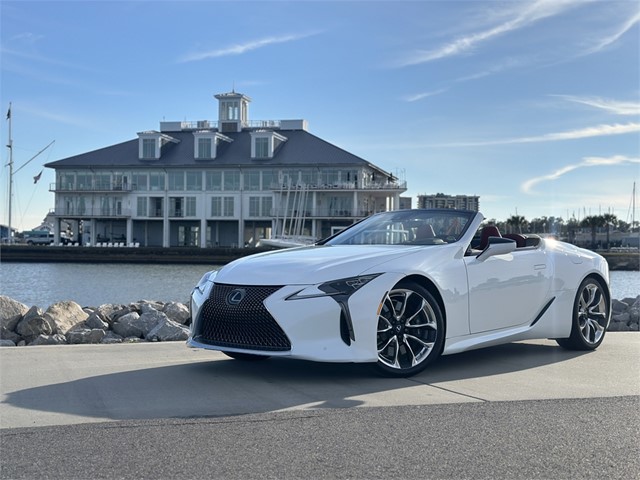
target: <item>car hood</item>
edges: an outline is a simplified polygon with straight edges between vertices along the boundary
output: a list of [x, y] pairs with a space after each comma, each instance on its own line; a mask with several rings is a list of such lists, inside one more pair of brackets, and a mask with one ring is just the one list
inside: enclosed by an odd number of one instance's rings
[[281, 250], [253, 255], [236, 260], [223, 267], [214, 280], [219, 283], [242, 285], [254, 284], [267, 285], [314, 284], [326, 281], [362, 274], [384, 263], [413, 253], [419, 250], [436, 250], [440, 247], [357, 246], [341, 246], [323, 245]]

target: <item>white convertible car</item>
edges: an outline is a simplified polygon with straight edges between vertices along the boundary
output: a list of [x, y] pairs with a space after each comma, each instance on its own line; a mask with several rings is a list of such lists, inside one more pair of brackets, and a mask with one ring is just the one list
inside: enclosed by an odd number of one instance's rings
[[375, 214], [312, 246], [263, 253], [242, 258], [204, 276], [193, 291], [191, 301], [192, 324], [189, 346], [222, 351], [235, 359], [256, 360], [274, 356], [328, 362], [372, 362], [384, 375], [409, 376], [422, 370], [439, 356], [525, 339], [552, 338], [568, 349], [591, 350], [601, 345], [610, 319], [609, 275], [607, 261], [596, 253], [561, 242], [532, 235], [501, 235], [496, 226], [481, 226], [484, 219], [480, 213], [456, 210], [401, 210]]

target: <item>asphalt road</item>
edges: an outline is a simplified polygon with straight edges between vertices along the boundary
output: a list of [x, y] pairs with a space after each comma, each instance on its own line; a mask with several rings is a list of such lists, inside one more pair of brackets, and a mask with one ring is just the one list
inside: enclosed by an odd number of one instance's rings
[[409, 379], [376, 378], [365, 365], [318, 364], [277, 359], [256, 363], [234, 361], [214, 352], [192, 350], [179, 343], [95, 346], [0, 348], [0, 478], [231, 478], [611, 478], [640, 479], [640, 334], [609, 332], [602, 347], [591, 353], [566, 352], [550, 341], [521, 342], [442, 358], [426, 372]]

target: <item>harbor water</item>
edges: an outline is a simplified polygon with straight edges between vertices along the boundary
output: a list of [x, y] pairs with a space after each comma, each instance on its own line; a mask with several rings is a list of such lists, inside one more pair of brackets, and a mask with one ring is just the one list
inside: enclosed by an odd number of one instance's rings
[[[2, 262], [0, 266], [0, 294], [10, 297], [29, 306], [35, 305], [45, 309], [50, 305], [59, 301], [72, 300], [83, 306], [97, 306], [107, 303], [126, 304], [140, 300], [176, 301], [187, 303], [191, 291], [203, 274], [216, 267], [205, 265], [154, 264], [20, 263]], [[613, 298], [620, 299], [640, 296], [640, 271], [611, 271], [611, 286]]]

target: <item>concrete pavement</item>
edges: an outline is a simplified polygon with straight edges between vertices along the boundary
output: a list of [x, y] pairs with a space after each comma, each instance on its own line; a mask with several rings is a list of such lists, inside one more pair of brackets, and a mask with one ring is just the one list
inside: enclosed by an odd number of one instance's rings
[[640, 395], [640, 333], [609, 332], [600, 348], [593, 352], [568, 352], [549, 340], [521, 342], [444, 357], [421, 374], [407, 379], [388, 379], [375, 376], [366, 365], [342, 364], [323, 364], [275, 358], [264, 362], [245, 362], [229, 359], [221, 353], [190, 349], [181, 342], [105, 345], [84, 345], [1, 348], [0, 353], [0, 429], [64, 425], [134, 419], [201, 417], [270, 413], [291, 410], [318, 410], [328, 408], [406, 406], [503, 401], [616, 397]]

